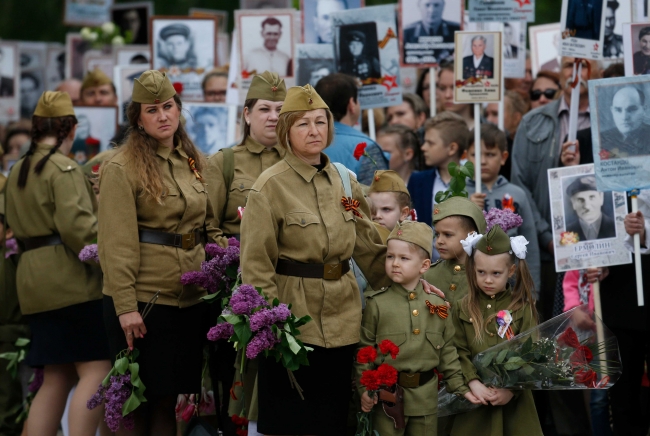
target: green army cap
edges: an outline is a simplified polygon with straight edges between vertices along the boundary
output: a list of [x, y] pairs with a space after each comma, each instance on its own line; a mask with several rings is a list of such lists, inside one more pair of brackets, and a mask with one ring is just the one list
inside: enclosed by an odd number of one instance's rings
[[158, 104], [172, 98], [176, 93], [175, 89], [166, 74], [156, 70], [148, 70], [141, 74], [139, 78], [134, 80], [134, 85], [132, 95], [132, 101], [137, 103], [146, 104]]
[[415, 244], [425, 250], [430, 258], [432, 254], [433, 238], [433, 231], [431, 227], [425, 223], [410, 221], [404, 221], [397, 224], [388, 237], [387, 242], [392, 239], [396, 239]]
[[374, 174], [373, 180], [367, 193], [378, 192], [402, 192], [410, 196], [410, 194], [402, 178], [393, 170], [376, 170]]
[[97, 68], [90, 72], [84, 77], [80, 91], [81, 92], [88, 88], [96, 87], [108, 84], [112, 84], [112, 80], [102, 71]]
[[494, 255], [511, 252], [511, 243], [510, 238], [502, 229], [498, 224], [495, 224], [485, 236], [484, 234], [476, 244], [476, 249], [488, 255]]
[[479, 233], [484, 233], [487, 227], [487, 224], [485, 218], [481, 209], [468, 199], [464, 197], [454, 196], [456, 197], [451, 197], [438, 204], [434, 205], [433, 216], [433, 223], [434, 225], [439, 221], [450, 216], [458, 215], [470, 217], [474, 222]]
[[39, 99], [33, 115], [48, 118], [53, 118], [67, 116], [75, 116], [75, 114], [69, 93], [56, 91], [45, 91]]
[[280, 114], [290, 112], [305, 111], [309, 111], [317, 109], [329, 109], [328, 105], [323, 100], [310, 84], [308, 84], [303, 87], [299, 86], [291, 87], [287, 92]]
[[273, 73], [265, 70], [262, 74], [256, 75], [253, 78], [246, 97], [246, 100], [253, 99], [260, 99], [277, 102], [285, 100], [287, 93], [286, 86], [284, 80], [279, 77], [277, 73]]

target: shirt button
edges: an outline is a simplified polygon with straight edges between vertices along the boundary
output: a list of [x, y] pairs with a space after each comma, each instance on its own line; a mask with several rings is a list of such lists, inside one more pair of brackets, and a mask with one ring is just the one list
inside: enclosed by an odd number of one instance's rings
[[239, 188], [242, 189], [244, 189], [244, 184], [240, 184]]
[[456, 265], [455, 267], [454, 265], [454, 270], [455, 272], [459, 272], [461, 270], [461, 266], [460, 265]]
[[489, 333], [489, 336], [492, 337], [494, 336], [494, 333]]
[[489, 298], [494, 299], [496, 298], [496, 295], [493, 295]]
[[455, 284], [451, 284], [449, 288], [451, 291], [455, 291], [457, 287]]
[[473, 318], [471, 316], [469, 319], [470, 324], [471, 323], [473, 322]]
[[73, 168], [69, 165], [67, 168], [69, 170]]
[[301, 225], [302, 223], [304, 225], [306, 222], [305, 218], [304, 220], [303, 218], [301, 221]]
[[413, 332], [413, 334], [418, 335], [420, 334], [420, 330], [418, 329], [414, 329]]
[[419, 315], [419, 311], [417, 309], [412, 311], [413, 316], [417, 316]]
[[487, 309], [491, 309], [492, 305], [491, 307], [491, 304], [488, 304], [487, 307]]
[[442, 347], [439, 345], [438, 345], [434, 348], [439, 349]]
[[414, 300], [416, 298], [416, 294], [412, 292], [409, 295], [409, 299], [412, 300]]

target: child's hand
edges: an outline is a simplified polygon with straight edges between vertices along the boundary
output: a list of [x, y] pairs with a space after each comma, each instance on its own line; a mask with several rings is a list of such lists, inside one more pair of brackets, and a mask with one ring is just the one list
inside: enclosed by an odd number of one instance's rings
[[464, 397], [473, 404], [477, 404], [480, 405], [481, 403], [481, 401], [474, 395], [470, 392], [468, 392], [464, 394]]
[[468, 385], [473, 395], [479, 400], [482, 405], [487, 405], [496, 398], [495, 390], [487, 387], [477, 379], [470, 381]]
[[475, 193], [470, 195], [469, 199], [475, 204], [482, 210], [484, 209], [485, 203], [486, 194], [484, 193]]
[[513, 398], [514, 394], [510, 390], [504, 389], [495, 389], [495, 399], [490, 401], [491, 406], [501, 406], [505, 405]]
[[362, 395], [361, 396], [361, 408], [363, 412], [370, 412], [375, 404], [377, 404], [378, 399], [376, 395], [374, 398], [370, 398], [367, 391], [364, 391]]

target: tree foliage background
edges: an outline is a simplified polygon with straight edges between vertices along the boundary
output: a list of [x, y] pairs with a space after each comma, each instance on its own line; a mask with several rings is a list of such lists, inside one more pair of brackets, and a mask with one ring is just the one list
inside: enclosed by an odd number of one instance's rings
[[[15, 40], [56, 42], [64, 43], [67, 32], [80, 30], [76, 27], [68, 27], [63, 25], [64, 0], [0, 0], [0, 39]], [[231, 12], [228, 32], [232, 31], [233, 21], [233, 11], [238, 8], [239, 0], [154, 0], [154, 12], [158, 15], [187, 15], [190, 7], [224, 10]], [[536, 22], [529, 25], [550, 23], [559, 21], [560, 15], [561, 0], [536, 0]], [[395, 3], [391, 0], [366, 0], [366, 6]], [[298, 8], [301, 0], [293, 0], [294, 7]], [[127, 1], [121, 1], [117, 0], [116, 3], [130, 3]], [[446, 0], [449, 2], [458, 0]]]

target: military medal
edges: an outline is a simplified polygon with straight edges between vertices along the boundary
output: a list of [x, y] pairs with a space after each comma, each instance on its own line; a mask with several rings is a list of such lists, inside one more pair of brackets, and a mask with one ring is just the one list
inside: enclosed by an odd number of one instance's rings
[[350, 197], [347, 197], [343, 196], [341, 201], [344, 206], [346, 211], [352, 211], [353, 214], [358, 217], [362, 218], [362, 216], [360, 212], [358, 210], [359, 205], [360, 207], [360, 202], [357, 200]]
[[448, 316], [448, 308], [445, 304], [435, 305], [431, 303], [427, 300], [424, 301], [429, 309], [431, 315], [435, 314], [439, 316], [443, 320], [447, 318]]
[[189, 157], [188, 160], [189, 166], [191, 170], [195, 175], [198, 180], [202, 180], [202, 177], [196, 168], [195, 161], [193, 158]]

